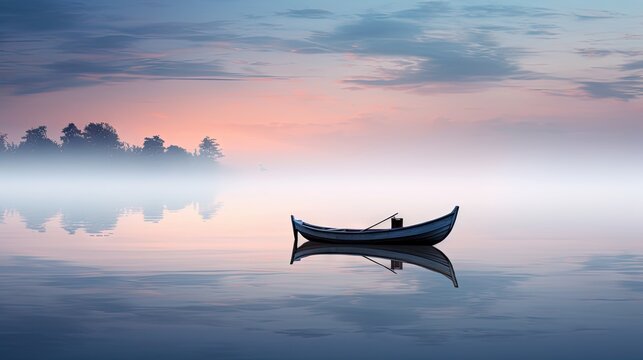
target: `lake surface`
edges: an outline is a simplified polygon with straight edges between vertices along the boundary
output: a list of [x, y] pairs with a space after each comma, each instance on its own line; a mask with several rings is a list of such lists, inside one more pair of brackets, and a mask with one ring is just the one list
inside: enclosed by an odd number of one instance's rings
[[[196, 182], [108, 181], [69, 185], [38, 181], [4, 184], [0, 193], [0, 359], [212, 359], [391, 358], [602, 359], [642, 359], [643, 349], [640, 339], [643, 328], [643, 192], [637, 179], [579, 181], [574, 177], [545, 181], [541, 179], [440, 179], [420, 176], [401, 178], [393, 176], [351, 177], [275, 176], [268, 172], [253, 176], [210, 179]], [[456, 226], [448, 238], [437, 246], [453, 263], [459, 287], [442, 275], [408, 264], [395, 274], [359, 256], [312, 256], [289, 265], [293, 242], [289, 214], [320, 225], [363, 228], [399, 210], [407, 226], [449, 213], [455, 205], [461, 206]]]

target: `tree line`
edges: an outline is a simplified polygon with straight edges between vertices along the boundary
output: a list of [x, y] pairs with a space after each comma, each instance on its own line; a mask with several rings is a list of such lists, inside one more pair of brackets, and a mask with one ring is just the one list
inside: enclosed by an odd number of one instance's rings
[[224, 156], [216, 139], [206, 136], [192, 152], [182, 147], [175, 145], [165, 146], [165, 141], [158, 135], [144, 138], [143, 146], [127, 144], [121, 140], [115, 128], [106, 122], [92, 123], [87, 124], [82, 130], [73, 123], [69, 123], [62, 131], [59, 142], [53, 140], [47, 136], [47, 126], [39, 126], [26, 130], [25, 135], [21, 137], [21, 141], [17, 144], [8, 141], [7, 134], [0, 134], [0, 155], [21, 157], [25, 156], [37, 158], [52, 155], [65, 155], [89, 157], [102, 155], [124, 159], [129, 158], [140, 158], [190, 161], [191, 160], [201, 160], [213, 162]]

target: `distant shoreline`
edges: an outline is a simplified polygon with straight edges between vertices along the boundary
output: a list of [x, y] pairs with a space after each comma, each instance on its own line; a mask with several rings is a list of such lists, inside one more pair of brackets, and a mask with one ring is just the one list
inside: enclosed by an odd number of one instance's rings
[[159, 173], [175, 171], [190, 172], [212, 172], [218, 168], [217, 161], [224, 155], [216, 139], [207, 136], [199, 143], [198, 148], [191, 152], [177, 145], [165, 146], [165, 141], [158, 135], [144, 138], [143, 146], [132, 145], [121, 141], [116, 129], [109, 124], [103, 123], [88, 123], [82, 130], [73, 123], [69, 123], [61, 132], [60, 143], [49, 138], [47, 134], [47, 126], [39, 126], [26, 130], [21, 142], [17, 144], [8, 142], [6, 134], [0, 133], [0, 164], [3, 170], [24, 173], [39, 173], [43, 171], [70, 174], [90, 172], [101, 173], [116, 171]]

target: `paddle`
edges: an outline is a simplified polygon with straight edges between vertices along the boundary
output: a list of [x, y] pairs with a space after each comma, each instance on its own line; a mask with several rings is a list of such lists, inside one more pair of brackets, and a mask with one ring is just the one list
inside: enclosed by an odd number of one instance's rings
[[377, 223], [370, 226], [360, 231], [365, 231], [370, 229], [378, 225], [391, 218], [392, 218], [398, 214], [398, 212], [396, 212], [396, 213], [378, 222]]
[[[396, 212], [396, 213], [362, 230], [360, 231], [365, 231], [376, 226], [389, 219], [392, 218], [398, 214], [398, 212]], [[368, 257], [363, 255], [364, 258], [376, 264], [381, 266], [386, 269], [394, 273], [394, 274], [398, 274], [396, 272], [388, 267], [383, 265], [376, 261]]]

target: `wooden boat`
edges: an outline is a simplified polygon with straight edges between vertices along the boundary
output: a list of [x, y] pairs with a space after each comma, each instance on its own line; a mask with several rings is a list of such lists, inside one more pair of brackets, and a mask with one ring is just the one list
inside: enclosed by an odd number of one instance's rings
[[453, 266], [448, 257], [440, 250], [432, 246], [405, 245], [341, 244], [332, 244], [309, 241], [297, 248], [294, 248], [291, 258], [291, 264], [304, 258], [316, 255], [349, 255], [371, 257], [383, 259], [395, 260], [416, 265], [443, 275], [452, 281], [454, 287], [458, 287], [458, 285]]
[[418, 224], [399, 228], [389, 229], [369, 229], [365, 230], [351, 229], [341, 229], [319, 226], [310, 224], [297, 219], [291, 215], [291, 220], [296, 244], [297, 241], [297, 234], [299, 233], [305, 238], [311, 241], [330, 243], [357, 244], [404, 244], [427, 245], [434, 245], [445, 239], [451, 231], [455, 223], [457, 216], [459, 207], [457, 205], [451, 213], [433, 220]]

